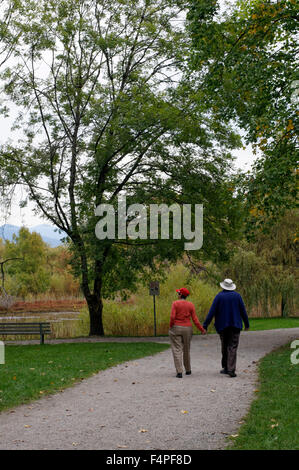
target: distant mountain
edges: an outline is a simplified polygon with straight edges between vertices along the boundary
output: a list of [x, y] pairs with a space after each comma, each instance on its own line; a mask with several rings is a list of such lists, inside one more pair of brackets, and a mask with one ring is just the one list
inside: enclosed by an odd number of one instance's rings
[[2, 240], [7, 240], [12, 241], [13, 236], [14, 234], [18, 235], [20, 228], [20, 227], [13, 225], [7, 224], [3, 224], [5, 225], [0, 226], [0, 238], [4, 239]]
[[46, 237], [60, 241], [61, 239], [67, 235], [65, 233], [60, 231], [56, 228], [50, 225], [45, 224], [41, 224], [33, 227], [29, 228], [31, 232], [35, 232], [39, 233], [42, 237]]
[[[33, 227], [28, 227], [31, 233], [35, 232], [40, 234], [44, 242], [48, 244], [52, 247], [56, 247], [62, 244], [61, 239], [67, 235], [63, 232], [59, 233], [59, 232], [55, 227], [45, 224], [41, 224]], [[0, 227], [0, 238], [7, 240], [12, 241], [14, 233], [17, 236], [21, 227], [9, 224], [5, 224]]]

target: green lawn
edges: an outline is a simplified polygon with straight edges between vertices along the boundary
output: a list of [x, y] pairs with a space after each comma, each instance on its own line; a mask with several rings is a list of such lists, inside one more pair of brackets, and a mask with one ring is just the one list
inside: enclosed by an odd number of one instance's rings
[[291, 353], [295, 351], [288, 345], [269, 354], [262, 359], [259, 364], [260, 383], [257, 387], [256, 398], [252, 404], [244, 423], [241, 427], [236, 438], [231, 439], [235, 442], [228, 448], [235, 450], [299, 450], [299, 364], [292, 364], [290, 359]]
[[150, 343], [76, 343], [33, 345], [5, 345], [5, 364], [0, 364], [0, 411], [38, 398], [50, 393], [59, 391], [97, 372], [126, 361], [136, 359], [163, 351], [170, 346], [166, 344]]
[[[267, 330], [273, 329], [288, 328], [295, 328], [295, 327], [299, 328], [299, 317], [284, 318], [282, 317], [273, 317], [271, 318], [249, 318], [250, 327], [250, 331]], [[213, 334], [216, 332], [214, 326], [214, 321], [213, 319], [208, 328], [208, 332]], [[197, 329], [193, 334], [200, 334]], [[244, 324], [243, 329], [244, 331]]]
[[250, 325], [250, 330], [254, 331], [263, 330], [273, 329], [286, 328], [290, 328], [299, 327], [299, 317], [295, 317], [287, 318], [278, 317], [276, 318], [251, 318], [249, 319]]

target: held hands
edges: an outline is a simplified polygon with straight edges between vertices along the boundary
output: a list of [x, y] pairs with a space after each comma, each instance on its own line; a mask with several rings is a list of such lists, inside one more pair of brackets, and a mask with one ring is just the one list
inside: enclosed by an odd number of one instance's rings
[[207, 330], [203, 328], [203, 330], [201, 330], [201, 334], [204, 335], [208, 334], [207, 333]]

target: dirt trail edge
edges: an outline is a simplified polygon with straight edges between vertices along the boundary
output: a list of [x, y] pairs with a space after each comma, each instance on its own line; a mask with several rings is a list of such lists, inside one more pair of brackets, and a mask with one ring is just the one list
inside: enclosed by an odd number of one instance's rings
[[[156, 355], [125, 363], [99, 373], [62, 392], [0, 414], [0, 449], [31, 449], [38, 450], [49, 449], [162, 450], [223, 449], [227, 445], [226, 436], [237, 432], [240, 420], [246, 414], [255, 395], [254, 391], [257, 387], [257, 361], [272, 350], [288, 342], [299, 338], [299, 328], [241, 332], [237, 366], [237, 377], [233, 378], [220, 374], [220, 343], [218, 335], [194, 336], [191, 344], [192, 375], [177, 379], [175, 373], [170, 349]], [[147, 338], [147, 341], [168, 342], [168, 338]], [[133, 341], [129, 337], [121, 341]], [[113, 341], [106, 337], [103, 341]]]

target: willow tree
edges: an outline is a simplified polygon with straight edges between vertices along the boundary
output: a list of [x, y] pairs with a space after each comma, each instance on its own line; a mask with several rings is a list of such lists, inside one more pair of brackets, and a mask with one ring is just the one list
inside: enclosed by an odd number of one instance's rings
[[271, 310], [280, 311], [281, 316], [287, 316], [293, 313], [298, 309], [299, 301], [298, 242], [299, 213], [295, 209], [287, 212], [273, 224], [269, 228], [265, 234], [262, 230], [256, 231], [254, 241], [248, 242], [244, 241], [233, 249], [234, 253], [230, 262], [225, 268], [222, 274], [226, 276], [231, 276], [236, 282], [249, 309], [262, 309], [264, 315], [270, 315]]
[[21, 109], [15, 125], [24, 134], [17, 144], [3, 146], [1, 150], [1, 176], [6, 188], [17, 182], [26, 186], [29, 199], [35, 203], [38, 212], [67, 235], [74, 257], [74, 266], [80, 278], [90, 314], [90, 334], [104, 335], [102, 319], [103, 298], [116, 289], [132, 286], [140, 271], [159, 266], [152, 260], [174, 259], [182, 250], [182, 243], [150, 243], [126, 239], [121, 242], [115, 239], [98, 240], [95, 236], [96, 217], [95, 210], [102, 202], [116, 205], [117, 196], [125, 193], [132, 202], [186, 202], [179, 181], [172, 178], [174, 170], [185, 174], [204, 175], [214, 184], [210, 187], [215, 193], [221, 185], [220, 177], [228, 171], [231, 159], [229, 151], [240, 143], [231, 128], [206, 106], [204, 99], [199, 103], [192, 99], [192, 80], [187, 76], [185, 58], [189, 44], [184, 25], [184, 2], [169, 0], [119, 0], [108, 2], [104, 0], [35, 1], [19, 0], [18, 15], [13, 24], [20, 36], [18, 45], [14, 52], [14, 61], [2, 76], [8, 97]]

